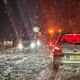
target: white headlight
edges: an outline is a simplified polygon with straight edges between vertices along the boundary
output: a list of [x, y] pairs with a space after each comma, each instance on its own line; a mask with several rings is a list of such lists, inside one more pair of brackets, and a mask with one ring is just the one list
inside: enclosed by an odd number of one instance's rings
[[35, 48], [35, 43], [33, 41], [30, 46], [32, 49]]
[[18, 49], [22, 50], [23, 46], [21, 42], [19, 42], [19, 45], [18, 43], [17, 48], [20, 48]]
[[37, 46], [40, 46], [41, 44], [39, 40], [37, 42]]

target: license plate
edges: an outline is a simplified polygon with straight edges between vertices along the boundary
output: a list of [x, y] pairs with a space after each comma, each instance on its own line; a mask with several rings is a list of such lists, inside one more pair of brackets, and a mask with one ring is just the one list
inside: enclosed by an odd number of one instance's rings
[[70, 60], [80, 60], [80, 56], [78, 55], [79, 56], [75, 55], [74, 56], [70, 56]]
[[67, 60], [76, 60], [74, 61], [80, 60], [80, 55], [72, 55], [68, 56], [65, 56], [64, 59]]

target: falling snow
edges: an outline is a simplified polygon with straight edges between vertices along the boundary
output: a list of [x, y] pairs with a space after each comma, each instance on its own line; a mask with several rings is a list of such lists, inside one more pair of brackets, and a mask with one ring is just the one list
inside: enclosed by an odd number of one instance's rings
[[[33, 28], [37, 26], [38, 27], [39, 27], [42, 33], [42, 34], [46, 33], [48, 29], [53, 28], [51, 29], [56, 30], [59, 28], [63, 29], [63, 32], [70, 32], [68, 33], [75, 31], [80, 33], [80, 1], [78, 0], [61, 0], [63, 1], [55, 0], [46, 0], [46, 3], [45, 0], [2, 0], [2, 2], [0, 2], [0, 42], [2, 39], [2, 41], [11, 39], [12, 40], [17, 39], [17, 40], [22, 38], [23, 35], [31, 35], [33, 32]], [[56, 75], [50, 66], [51, 62], [47, 57], [49, 55], [46, 49], [43, 48], [43, 49], [36, 51], [34, 50], [32, 51], [27, 48], [24, 48], [24, 50], [19, 50], [14, 47], [7, 50], [4, 50], [0, 51], [0, 80], [3, 78], [9, 80], [14, 79], [20, 80], [24, 79], [29, 80], [46, 80], [49, 78], [50, 78], [49, 80], [51, 80], [51, 76], [52, 77], [56, 76], [55, 79], [56, 80], [76, 80], [80, 79], [79, 74], [80, 76], [80, 65], [61, 65]], [[1, 49], [3, 48], [1, 47], [0, 47]], [[45, 76], [47, 77], [44, 77]], [[53, 77], [52, 79], [53, 80]]]
[[3, 0], [6, 5], [8, 3], [7, 0]]

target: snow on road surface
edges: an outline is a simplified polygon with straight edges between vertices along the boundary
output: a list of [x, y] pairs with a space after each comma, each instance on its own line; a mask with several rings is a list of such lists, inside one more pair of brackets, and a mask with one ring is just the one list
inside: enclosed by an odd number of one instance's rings
[[80, 80], [80, 75], [79, 77], [80, 73], [80, 64], [63, 64], [65, 65], [60, 65], [59, 69], [55, 77], [55, 80]]
[[[11, 80], [43, 80], [47, 79], [51, 74], [51, 72], [48, 68], [48, 64], [52, 61], [49, 59], [48, 58], [48, 54], [49, 56], [48, 49], [49, 48], [42, 48], [40, 51], [40, 49], [35, 52], [35, 50], [29, 50], [25, 48], [21, 51], [15, 48], [11, 48], [7, 50], [0, 51], [0, 80], [6, 80], [4, 79]], [[44, 78], [45, 75], [45, 79]]]
[[49, 48], [42, 48], [40, 51], [40, 49], [36, 51], [34, 50], [26, 49], [25, 47], [21, 52], [19, 49], [13, 48], [11, 48], [7, 50], [0, 51], [0, 80], [80, 80], [80, 64], [68, 64], [60, 65], [59, 68], [58, 72], [54, 72], [52, 68], [52, 64], [50, 59], [48, 59], [49, 54], [48, 49]]

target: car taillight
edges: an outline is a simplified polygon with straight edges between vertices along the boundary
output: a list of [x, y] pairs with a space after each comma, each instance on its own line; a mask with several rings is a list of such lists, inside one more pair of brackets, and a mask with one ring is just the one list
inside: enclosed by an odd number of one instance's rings
[[58, 55], [62, 53], [60, 46], [55, 46], [54, 49], [54, 53], [53, 51], [54, 55], [54, 61], [56, 59], [60, 59], [61, 57], [62, 56]]
[[73, 32], [73, 36], [77, 36], [77, 33], [75, 32]]
[[61, 53], [62, 52], [60, 46], [55, 46], [54, 49], [54, 53]]
[[53, 46], [53, 42], [51, 41], [49, 41], [49, 46], [52, 47]]
[[60, 47], [56, 46], [55, 45], [55, 50], [60, 50]]

